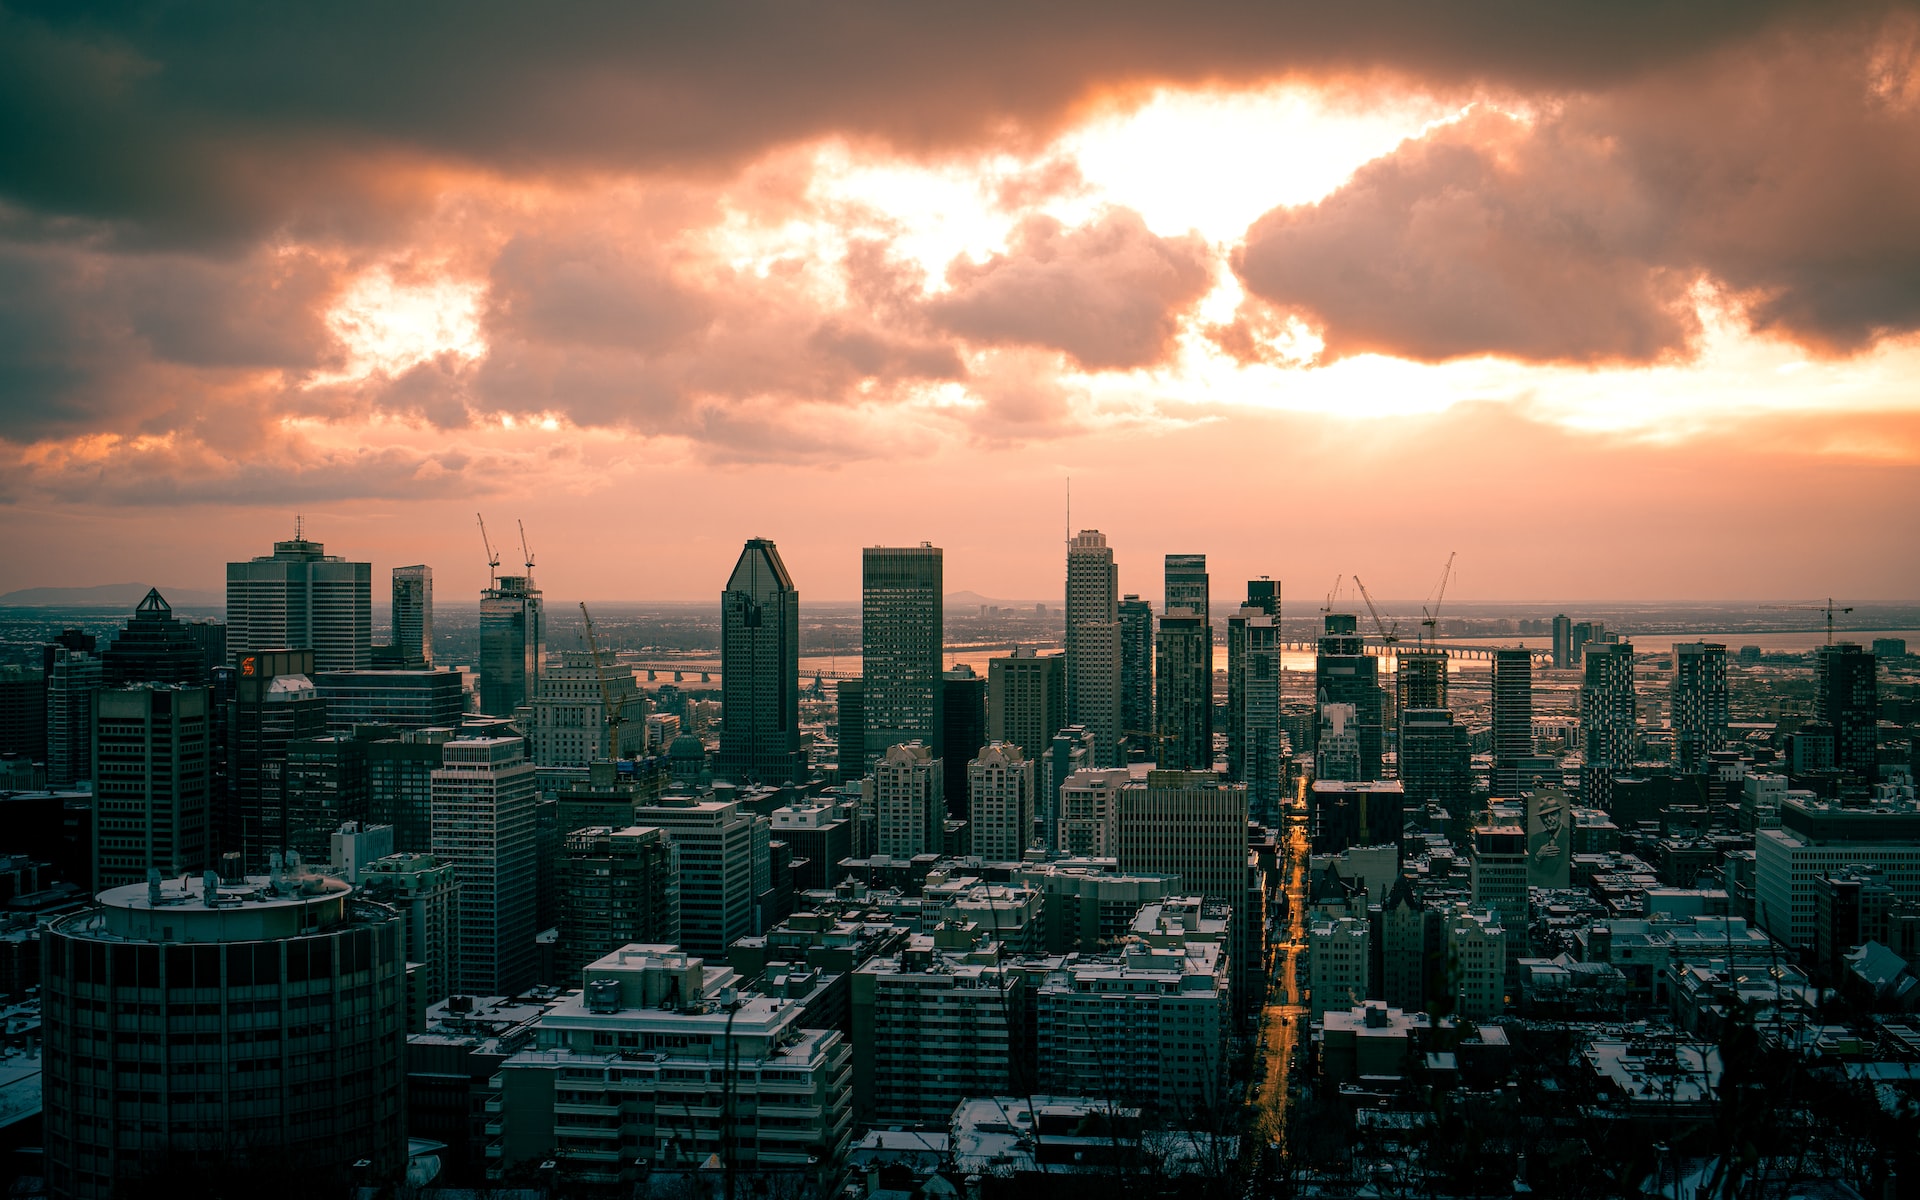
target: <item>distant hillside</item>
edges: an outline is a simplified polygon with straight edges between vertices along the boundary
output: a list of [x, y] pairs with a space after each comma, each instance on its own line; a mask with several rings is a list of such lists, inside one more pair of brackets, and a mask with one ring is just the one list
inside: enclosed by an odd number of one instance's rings
[[[984, 596], [970, 590], [954, 592], [944, 595], [944, 606], [951, 608], [976, 608], [981, 605], [1005, 608], [1032, 609], [1037, 601], [1013, 601]], [[1051, 609], [1059, 607], [1059, 602], [1052, 602], [1047, 605]]]
[[[133, 609], [154, 585], [135, 582], [80, 587], [43, 587], [22, 589], [0, 595], [0, 607], [100, 607]], [[159, 590], [171, 605], [178, 607], [223, 607], [224, 594], [198, 589], [159, 586]]]

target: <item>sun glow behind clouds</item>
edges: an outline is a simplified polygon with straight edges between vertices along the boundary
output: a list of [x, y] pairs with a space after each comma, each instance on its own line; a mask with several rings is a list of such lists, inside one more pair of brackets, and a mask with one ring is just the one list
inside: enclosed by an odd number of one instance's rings
[[329, 325], [349, 353], [344, 372], [315, 382], [329, 383], [358, 380], [377, 373], [393, 375], [446, 354], [470, 361], [484, 356], [487, 347], [479, 321], [484, 288], [479, 283], [429, 275], [419, 279], [397, 280], [391, 268], [379, 267], [362, 273], [348, 286], [328, 315]]

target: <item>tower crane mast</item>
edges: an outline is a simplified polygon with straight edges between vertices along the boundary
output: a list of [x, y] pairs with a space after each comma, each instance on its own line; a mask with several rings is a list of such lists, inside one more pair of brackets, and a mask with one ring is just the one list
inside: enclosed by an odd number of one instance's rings
[[1452, 568], [1458, 551], [1451, 551], [1438, 586], [1438, 591], [1430, 610], [1426, 605], [1422, 605], [1423, 617], [1421, 624], [1425, 630], [1425, 641], [1429, 644], [1437, 640], [1437, 624], [1446, 589], [1451, 577]]
[[1376, 627], [1383, 641], [1389, 649], [1398, 642], [1397, 619], [1390, 628], [1383, 620], [1358, 574], [1354, 576], [1356, 586], [1360, 592]]
[[1826, 632], [1826, 645], [1833, 645], [1834, 621], [1834, 614], [1838, 612], [1844, 614], [1854, 612], [1853, 606], [1836, 606], [1832, 598], [1828, 598], [1826, 605], [1762, 605], [1761, 608], [1766, 610], [1824, 612], [1825, 616]]
[[479, 526], [487, 556], [490, 573], [490, 586], [497, 584], [500, 557], [497, 551], [492, 547], [485, 528], [483, 515], [476, 513], [476, 519]]

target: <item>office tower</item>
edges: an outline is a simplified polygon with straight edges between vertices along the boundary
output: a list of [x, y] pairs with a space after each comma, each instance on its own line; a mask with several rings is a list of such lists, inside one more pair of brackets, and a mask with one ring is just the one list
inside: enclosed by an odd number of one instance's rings
[[1399, 751], [1400, 776], [1407, 802], [1417, 808], [1435, 804], [1456, 817], [1465, 817], [1471, 799], [1470, 736], [1465, 726], [1456, 723], [1449, 709], [1408, 709], [1401, 712], [1401, 743]]
[[967, 792], [967, 766], [988, 742], [987, 719], [988, 680], [976, 674], [970, 666], [961, 664], [943, 674], [945, 735], [942, 743], [946, 746], [944, 791], [950, 817], [964, 817]]
[[1349, 781], [1315, 778], [1309, 798], [1309, 828], [1311, 849], [1314, 854], [1341, 854], [1354, 847], [1391, 845], [1397, 848], [1403, 835], [1406, 798], [1404, 780]]
[[93, 709], [94, 805], [95, 827], [93, 871], [94, 887], [102, 889], [144, 882], [151, 868], [170, 876], [203, 870], [214, 864], [209, 766], [211, 692], [205, 685], [143, 684], [97, 692]]
[[361, 872], [361, 888], [368, 898], [394, 909], [400, 916], [407, 964], [417, 964], [409, 1010], [415, 1013], [452, 995], [455, 980], [459, 978], [459, 915], [460, 887], [455, 869], [428, 854], [402, 852], [371, 860]]
[[760, 911], [770, 887], [769, 825], [766, 819], [743, 811], [737, 801], [681, 801], [669, 797], [649, 805], [636, 805], [632, 824], [661, 829], [678, 848], [680, 880], [680, 945], [703, 954], [723, 955], [736, 939], [764, 932], [766, 923]]
[[[549, 664], [541, 674], [533, 701], [530, 739], [534, 765], [541, 768], [582, 768], [595, 761], [618, 759], [637, 750], [643, 742], [646, 703], [630, 670], [616, 670], [587, 651], [562, 651], [558, 664]], [[615, 711], [610, 715], [607, 702], [610, 696]]]
[[393, 828], [396, 854], [425, 854], [431, 850], [432, 773], [444, 764], [443, 744], [457, 736], [454, 729], [396, 730], [391, 735], [376, 737], [367, 744], [369, 786], [368, 820]]
[[424, 669], [433, 667], [433, 584], [431, 567], [425, 565], [393, 567], [391, 578], [392, 590], [392, 637], [399, 665], [406, 668]]
[[32, 762], [44, 763], [46, 759], [48, 704], [45, 672], [13, 664], [0, 665], [0, 755], [18, 755]]
[[1247, 794], [1244, 785], [1223, 783], [1213, 771], [1159, 770], [1148, 771], [1144, 780], [1131, 780], [1120, 789], [1116, 818], [1119, 870], [1124, 873], [1178, 875], [1184, 891], [1232, 908], [1232, 960], [1246, 970], [1258, 970], [1258, 944], [1265, 934], [1258, 926], [1249, 929], [1248, 880]]
[[231, 669], [231, 659], [228, 653], [228, 627], [224, 621], [198, 620], [184, 624], [188, 637], [199, 650], [209, 676], [222, 668]]
[[1155, 636], [1152, 606], [1137, 595], [1128, 594], [1118, 605], [1118, 618], [1121, 628], [1121, 724], [1127, 757], [1150, 759], [1155, 743], [1156, 726], [1153, 713]]
[[1158, 727], [1155, 761], [1166, 770], [1210, 770], [1212, 763], [1211, 720], [1210, 632], [1204, 619], [1189, 609], [1169, 609], [1160, 619], [1156, 650], [1156, 708]]
[[1396, 714], [1404, 714], [1407, 710], [1448, 708], [1448, 656], [1444, 650], [1428, 648], [1397, 651], [1396, 659]]
[[442, 745], [443, 765], [432, 772], [431, 854], [453, 868], [460, 886], [458, 991], [484, 995], [513, 995], [534, 983], [537, 873], [535, 767], [525, 760], [522, 738], [495, 737], [451, 740]]
[[1521, 760], [1532, 757], [1531, 655], [1527, 650], [1518, 648], [1495, 649], [1491, 671], [1492, 707], [1493, 794], [1501, 796], [1516, 796], [1529, 782], [1520, 778]]
[[795, 889], [802, 891], [831, 887], [840, 880], [839, 863], [854, 855], [852, 806], [835, 803], [798, 802], [772, 810], [770, 836], [788, 845], [792, 852], [791, 866]]
[[865, 738], [864, 709], [864, 681], [859, 679], [845, 679], [836, 682], [836, 766], [838, 777], [842, 782], [860, 777], [863, 773]]
[[1726, 646], [1716, 643], [1693, 642], [1674, 645], [1675, 671], [1670, 690], [1670, 723], [1674, 736], [1674, 760], [1682, 771], [1699, 771], [1707, 763], [1709, 754], [1726, 746], [1729, 715], [1729, 697], [1726, 670]]
[[1573, 622], [1563, 613], [1555, 616], [1552, 621], [1552, 664], [1555, 669], [1570, 669], [1574, 664], [1573, 641]]
[[1277, 821], [1286, 766], [1281, 750], [1280, 700], [1281, 656], [1277, 590], [1272, 580], [1250, 581], [1248, 602], [1228, 621], [1228, 758], [1231, 777], [1247, 784], [1250, 810], [1258, 821]]
[[[1167, 554], [1164, 563], [1164, 614], [1183, 611], [1198, 619], [1200, 658], [1197, 677], [1202, 681], [1198, 703], [1200, 753], [1191, 759], [1195, 769], [1212, 769], [1214, 651], [1210, 598], [1210, 583], [1204, 554]], [[1170, 724], [1163, 712], [1161, 719], [1162, 728], [1191, 726], [1193, 713], [1189, 712], [1185, 717]], [[1180, 770], [1181, 763], [1169, 764], [1163, 757], [1159, 765]], [[1162, 691], [1156, 699], [1166, 694]]]
[[480, 620], [480, 672], [479, 705], [482, 714], [511, 718], [517, 708], [529, 705], [538, 693], [540, 676], [544, 663], [544, 598], [530, 574], [522, 576], [497, 576], [482, 594]]
[[1097, 761], [1093, 736], [1084, 726], [1065, 727], [1051, 738], [1046, 754], [1035, 770], [1039, 796], [1036, 802], [1042, 824], [1042, 839], [1047, 850], [1056, 851], [1062, 847], [1059, 841], [1063, 791], [1067, 779], [1094, 766]]
[[[1632, 766], [1637, 729], [1637, 698], [1634, 684], [1633, 647], [1628, 641], [1592, 645], [1585, 650], [1583, 682], [1580, 693], [1581, 718], [1585, 755], [1582, 783], [1583, 802], [1590, 807], [1611, 809], [1614, 776]], [[1527, 780], [1519, 780], [1513, 790], [1500, 793], [1511, 796], [1527, 786]]]
[[1815, 716], [1832, 727], [1834, 740], [1834, 766], [1851, 780], [1871, 783], [1877, 779], [1877, 730], [1878, 712], [1876, 658], [1856, 643], [1842, 642], [1815, 649]]
[[1067, 558], [1065, 647], [1067, 706], [1066, 722], [1083, 725], [1093, 732], [1102, 765], [1113, 765], [1121, 761], [1122, 632], [1119, 622], [1117, 568], [1105, 537], [1098, 530], [1083, 530], [1070, 541]]
[[285, 797], [286, 751], [291, 742], [325, 733], [325, 707], [309, 677], [315, 656], [310, 649], [246, 653], [239, 657], [227, 722], [228, 738], [226, 810], [219, 828], [221, 850], [240, 852], [245, 870], [264, 870], [271, 853], [288, 849]]
[[[1345, 725], [1353, 734], [1358, 745], [1359, 761], [1357, 779], [1370, 780], [1380, 778], [1383, 746], [1382, 707], [1384, 698], [1378, 683], [1378, 659], [1365, 652], [1364, 639], [1359, 635], [1356, 615], [1328, 612], [1323, 619], [1323, 632], [1317, 643], [1315, 686], [1317, 704], [1349, 704], [1355, 710]], [[1324, 717], [1317, 728], [1328, 728]]]
[[[356, 903], [346, 882], [312, 874], [292, 879], [276, 871], [274, 877], [220, 882], [209, 874], [108, 889], [93, 909], [57, 918], [42, 931], [44, 974], [42, 982], [44, 1132], [49, 1190], [57, 1196], [104, 1200], [115, 1195], [171, 1194], [181, 1164], [196, 1164], [208, 1178], [230, 1178], [245, 1170], [311, 1180], [342, 1177], [357, 1164], [368, 1179], [396, 1178], [407, 1163], [403, 1126], [405, 962], [396, 917], [385, 909]], [[132, 1013], [144, 1028], [135, 1036], [124, 1031]]]
[[560, 978], [570, 980], [595, 961], [628, 944], [680, 944], [680, 853], [678, 845], [659, 828], [598, 826], [576, 829], [566, 834], [563, 850], [558, 948]]
[[294, 539], [275, 542], [272, 555], [227, 564], [226, 610], [228, 650], [236, 656], [290, 648], [312, 650], [315, 670], [361, 670], [371, 666], [371, 564], [325, 555], [323, 544], [305, 539], [298, 525]]
[[349, 734], [333, 734], [291, 741], [287, 745], [283, 779], [286, 832], [284, 847], [309, 862], [328, 862], [332, 836], [343, 824], [368, 822], [371, 786], [366, 741]]
[[123, 629], [101, 655], [104, 687], [118, 687], [141, 683], [201, 685], [208, 681], [209, 669], [203, 649], [195, 640], [189, 626], [173, 617], [171, 608], [157, 590], [151, 588]]
[[756, 537], [746, 542], [721, 597], [722, 725], [716, 775], [736, 782], [778, 784], [804, 780], [807, 772], [799, 741], [798, 594], [773, 541]]
[[1755, 835], [1754, 892], [1758, 922], [1774, 938], [1797, 950], [1812, 950], [1817, 938], [1819, 879], [1851, 868], [1883, 872], [1897, 899], [1908, 904], [1920, 903], [1920, 810], [1909, 801], [1888, 800], [1849, 804], [1789, 791], [1779, 803], [1777, 827], [1759, 829]]
[[101, 659], [87, 651], [57, 646], [50, 648], [46, 673], [46, 758], [48, 786], [55, 789], [71, 787], [92, 777], [92, 706], [94, 693], [102, 686], [103, 674]]
[[1038, 655], [1028, 648], [1017, 648], [1012, 655], [989, 660], [987, 740], [1017, 744], [1029, 759], [1037, 759], [1045, 753], [1054, 734], [1067, 724], [1066, 709], [1065, 658], [1060, 655]]
[[943, 661], [943, 558], [941, 549], [924, 542], [917, 548], [864, 548], [862, 625], [864, 754], [859, 767], [863, 775], [889, 746], [919, 740], [937, 757], [941, 755], [944, 720]]
[[1015, 745], [998, 741], [990, 743], [968, 766], [970, 853], [976, 857], [999, 862], [1020, 861], [1031, 839], [1034, 825], [1035, 797], [1035, 763]]
[[1039, 977], [1035, 990], [1036, 1053], [1042, 1094], [1110, 1098], [1165, 1114], [1207, 1111], [1223, 1100], [1227, 1085], [1232, 1014], [1228, 957], [1220, 943], [1196, 941], [1164, 946], [1131, 943], [1113, 956], [1076, 955]]
[[922, 743], [910, 742], [891, 745], [876, 761], [864, 795], [870, 797], [877, 827], [877, 853], [901, 859], [942, 852], [946, 809], [943, 796], [944, 770], [940, 760]]
[[969, 1097], [998, 1095], [1032, 1086], [1023, 1048], [1025, 1021], [1032, 1008], [1028, 972], [1003, 960], [997, 944], [950, 949], [922, 936], [897, 953], [877, 955], [853, 969], [850, 984], [855, 1108], [864, 1121], [877, 1124], [920, 1123], [937, 1126], [949, 1119], [960, 1101]]
[[[577, 988], [538, 1017], [531, 1044], [498, 1064], [498, 1134], [488, 1142], [489, 1163], [514, 1177], [553, 1168], [565, 1193], [601, 1190], [628, 1175], [637, 1151], [647, 1158], [639, 1188], [646, 1195], [657, 1189], [719, 1195], [738, 1172], [740, 1196], [823, 1196], [832, 1194], [853, 1132], [848, 1040], [839, 1030], [810, 1028], [806, 1005], [738, 990], [738, 975], [668, 946], [633, 945], [618, 949], [568, 982]], [[592, 1091], [612, 1104], [580, 1104], [582, 1080], [612, 1091]]]
[[348, 732], [359, 726], [376, 725], [413, 729], [459, 726], [467, 707], [460, 674], [451, 670], [411, 669], [319, 672], [312, 677], [316, 691], [325, 703], [327, 727], [334, 732]]

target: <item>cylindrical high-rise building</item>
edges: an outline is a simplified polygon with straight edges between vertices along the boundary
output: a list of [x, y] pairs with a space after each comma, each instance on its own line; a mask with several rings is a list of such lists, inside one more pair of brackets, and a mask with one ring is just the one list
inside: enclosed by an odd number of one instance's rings
[[55, 1196], [90, 1198], [157, 1190], [187, 1165], [223, 1174], [251, 1168], [313, 1180], [345, 1175], [364, 1159], [370, 1179], [393, 1178], [404, 1166], [404, 954], [399, 920], [392, 910], [359, 900], [346, 882], [326, 877], [288, 878], [277, 875], [221, 885], [208, 875], [118, 887], [100, 893], [99, 907], [55, 920], [42, 932], [45, 1138], [49, 1186]]

